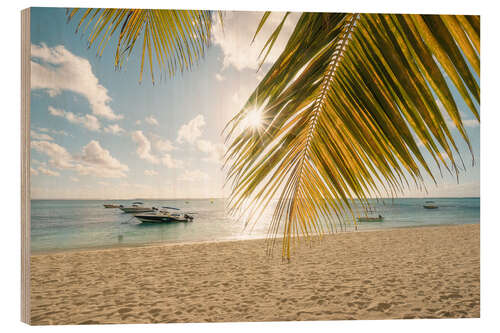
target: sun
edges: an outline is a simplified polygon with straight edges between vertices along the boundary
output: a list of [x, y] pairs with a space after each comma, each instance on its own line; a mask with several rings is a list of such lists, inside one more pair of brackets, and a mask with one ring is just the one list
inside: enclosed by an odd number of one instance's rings
[[251, 109], [247, 114], [245, 120], [246, 127], [257, 129], [261, 128], [262, 124], [262, 114], [261, 110], [255, 109]]

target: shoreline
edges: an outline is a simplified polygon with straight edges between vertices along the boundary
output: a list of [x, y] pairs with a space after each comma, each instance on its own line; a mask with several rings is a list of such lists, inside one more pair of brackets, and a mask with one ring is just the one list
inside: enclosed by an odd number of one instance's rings
[[[261, 240], [266, 240], [266, 236], [257, 236], [253, 238], [214, 240], [187, 241], [157, 242], [130, 244], [119, 244], [85, 247], [63, 249], [59, 249], [36, 251], [31, 251], [31, 256], [35, 256], [55, 254], [96, 251], [119, 249], [130, 249], [146, 247], [185, 245], [191, 245], [211, 243], [235, 242]], [[467, 225], [480, 225], [480, 221], [476, 223], [450, 224], [435, 224], [415, 226], [416, 225], [385, 228], [358, 230], [345, 231], [329, 234], [324, 234], [323, 237], [327, 237], [345, 234], [371, 232], [379, 232], [403, 229], [445, 227], [449, 227]], [[277, 245], [282, 239], [282, 237], [276, 237]]]
[[159, 245], [37, 255], [31, 257], [31, 325], [56, 324], [215, 322], [370, 319], [441, 318], [477, 318], [480, 314], [480, 271], [479, 252], [480, 224], [464, 225], [389, 229], [372, 232], [340, 233], [324, 237], [320, 244], [307, 246], [302, 242], [296, 246], [290, 262], [282, 262], [279, 244], [272, 256], [267, 256], [265, 243], [262, 239], [254, 240]]

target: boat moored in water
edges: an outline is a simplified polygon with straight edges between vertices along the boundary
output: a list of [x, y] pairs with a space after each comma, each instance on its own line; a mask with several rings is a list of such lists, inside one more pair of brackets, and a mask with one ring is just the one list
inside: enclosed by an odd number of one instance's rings
[[[171, 207], [162, 207], [162, 209], [152, 212], [148, 213], [144, 213], [133, 215], [143, 223], [158, 223], [179, 222], [190, 222], [195, 218], [191, 214], [179, 212], [181, 211], [177, 208]], [[174, 210], [175, 212], [170, 211]]]
[[435, 209], [439, 208], [435, 203], [434, 201], [426, 201], [423, 206], [423, 208], [428, 209]]
[[154, 207], [144, 207], [142, 202], [135, 202], [130, 206], [122, 206], [121, 204], [119, 208], [124, 212], [127, 213], [135, 213], [152, 212], [155, 210]]
[[357, 221], [360, 222], [383, 222], [384, 218], [383, 216], [379, 214], [378, 216], [365, 216], [357, 218]]
[[106, 208], [120, 208], [120, 205], [116, 204], [104, 204], [103, 206]]
[[383, 222], [384, 218], [381, 214], [377, 213], [374, 208], [370, 208], [365, 211], [365, 215], [363, 216], [358, 217], [357, 220], [359, 222]]

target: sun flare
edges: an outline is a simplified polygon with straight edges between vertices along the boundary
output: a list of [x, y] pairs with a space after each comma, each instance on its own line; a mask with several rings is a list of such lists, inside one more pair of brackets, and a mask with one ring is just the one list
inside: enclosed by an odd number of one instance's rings
[[259, 129], [262, 125], [262, 114], [261, 110], [255, 109], [249, 111], [246, 117], [245, 121], [246, 127], [255, 129]]

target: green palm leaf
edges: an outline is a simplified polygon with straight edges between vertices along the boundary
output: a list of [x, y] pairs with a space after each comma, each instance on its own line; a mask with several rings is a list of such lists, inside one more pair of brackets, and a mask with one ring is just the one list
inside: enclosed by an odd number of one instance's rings
[[[134, 9], [76, 9], [68, 10], [68, 22], [81, 13], [76, 30], [89, 33], [88, 41], [89, 47], [96, 46], [98, 55], [101, 56], [112, 37], [118, 33], [114, 64], [116, 68], [120, 69], [125, 61], [131, 54], [137, 42], [142, 40], [142, 49], [140, 75], [140, 81], [142, 81], [145, 60], [147, 57], [152, 81], [155, 82], [154, 69], [157, 66], [161, 73], [168, 73], [170, 77], [179, 71], [188, 70], [203, 57], [206, 47], [210, 44], [212, 27], [216, 16], [212, 11], [194, 10], [156, 10]], [[220, 11], [218, 16], [222, 23], [222, 15]]]
[[[226, 154], [227, 178], [231, 185], [230, 209], [233, 214], [243, 213], [249, 221], [257, 222], [268, 205], [276, 204], [268, 236], [271, 250], [279, 231], [283, 232], [282, 257], [291, 258], [291, 241], [303, 236], [308, 240], [356, 221], [352, 207], [353, 200], [358, 199], [363, 207], [368, 208], [368, 197], [389, 193], [392, 197], [410, 186], [425, 187], [423, 173], [436, 180], [430, 166], [431, 161], [457, 175], [462, 158], [445, 119], [445, 112], [470, 148], [470, 142], [449, 86], [454, 85], [473, 114], [479, 119], [479, 16], [342, 14], [303, 13], [284, 50], [250, 97], [245, 106], [226, 126], [225, 133], [229, 148]], [[263, 119], [262, 128], [251, 128], [245, 124], [247, 117], [257, 112]], [[263, 54], [267, 54], [279, 32], [279, 25], [266, 44]], [[424, 159], [423, 150], [430, 152], [431, 160]], [[419, 147], [417, 139], [423, 143], [423, 148]]]

